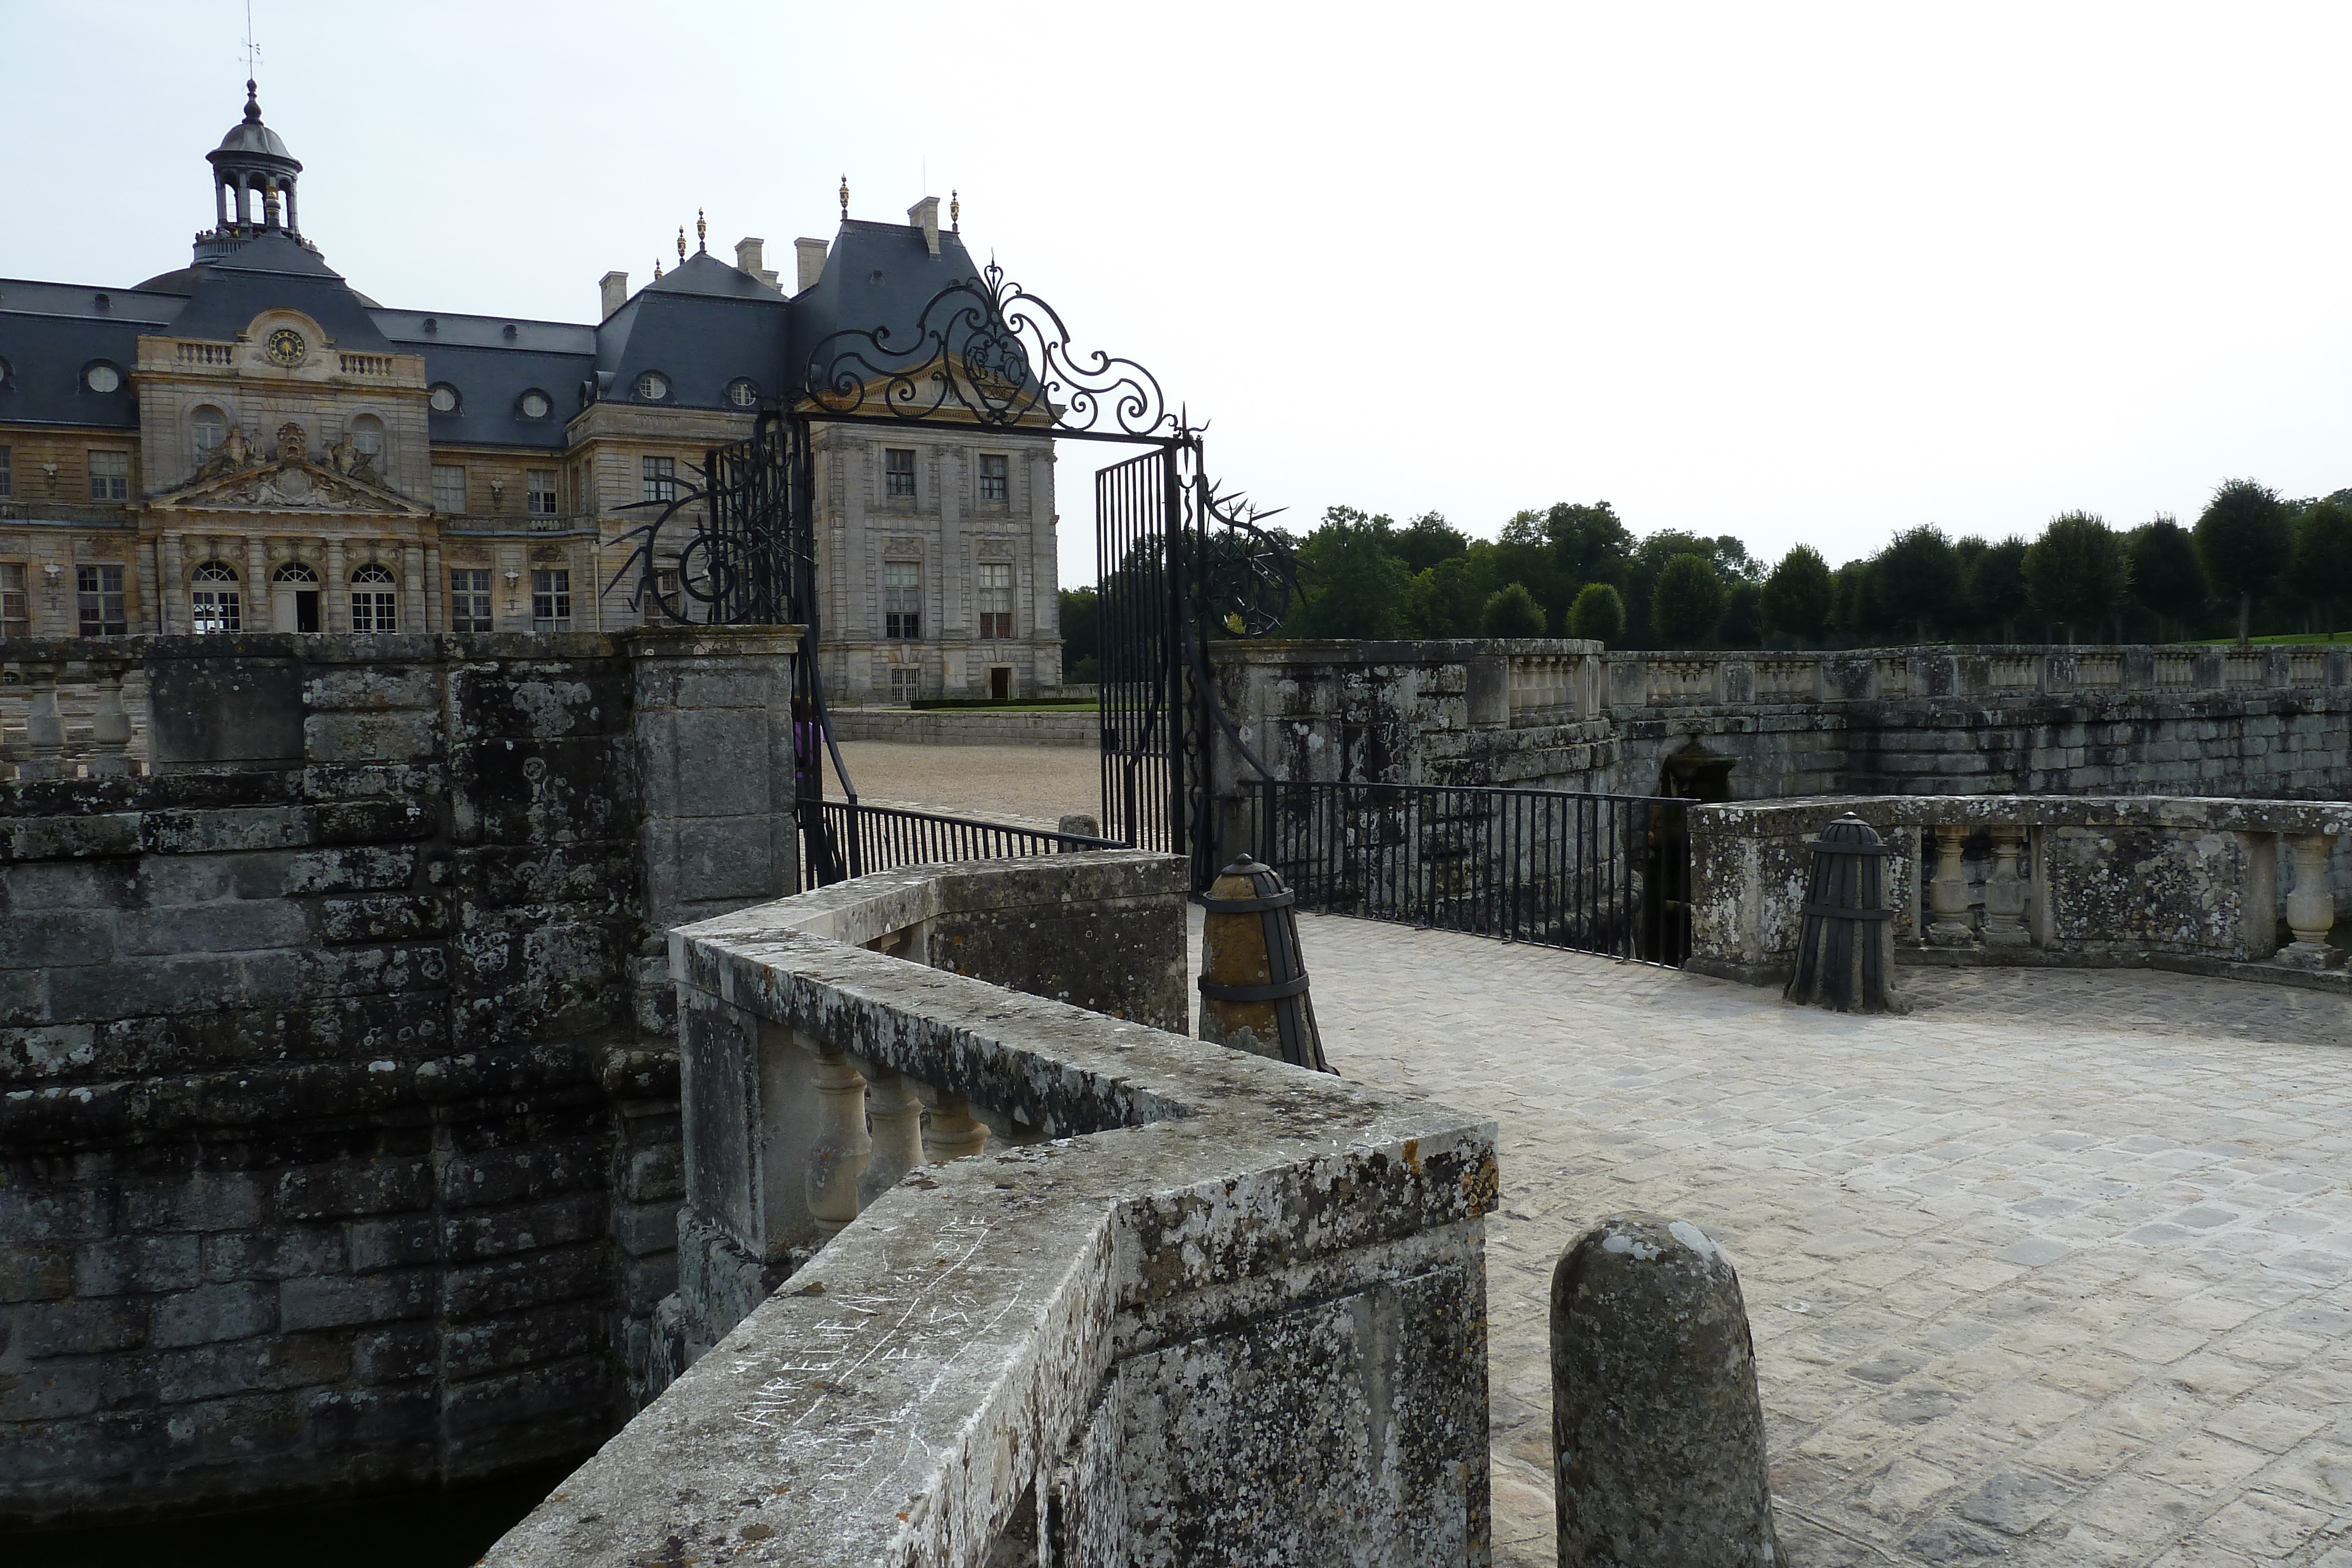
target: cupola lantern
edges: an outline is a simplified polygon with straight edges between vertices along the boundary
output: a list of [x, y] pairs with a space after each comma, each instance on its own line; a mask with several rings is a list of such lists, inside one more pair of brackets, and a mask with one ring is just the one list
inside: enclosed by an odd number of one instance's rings
[[290, 155], [283, 141], [262, 122], [255, 80], [249, 79], [243, 118], [206, 156], [214, 170], [218, 237], [238, 243], [278, 228], [299, 239], [295, 192], [302, 164]]

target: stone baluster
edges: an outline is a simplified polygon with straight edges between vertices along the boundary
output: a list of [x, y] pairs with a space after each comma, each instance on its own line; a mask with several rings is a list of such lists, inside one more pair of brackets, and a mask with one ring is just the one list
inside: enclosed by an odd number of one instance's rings
[[2326, 940], [2334, 920], [2334, 899], [2329, 884], [2329, 868], [2334, 835], [2315, 832], [2286, 834], [2294, 869], [2294, 884], [2285, 901], [2285, 914], [2295, 941], [2276, 954], [2276, 961], [2294, 967], [2316, 969], [2331, 967], [2336, 956]]
[[1928, 883], [1928, 904], [1933, 919], [1926, 936], [1934, 946], [1955, 946], [1972, 945], [1975, 936], [1969, 915], [1968, 889], [1961, 851], [1969, 830], [1961, 824], [1941, 824], [1934, 828], [1937, 854], [1937, 872]]
[[866, 1081], [867, 1118], [870, 1133], [870, 1155], [856, 1188], [860, 1209], [898, 1182], [907, 1173], [926, 1163], [921, 1132], [922, 1110], [910, 1082], [898, 1071], [855, 1055], [849, 1059]]
[[2031, 944], [2031, 935], [2023, 922], [2029, 886], [2020, 868], [2028, 831], [2021, 824], [1997, 824], [1990, 828], [1993, 865], [1986, 884], [1984, 920], [1981, 939], [1987, 946], [2023, 946]]
[[57, 684], [58, 667], [52, 664], [31, 664], [25, 667], [34, 685], [26, 727], [27, 752], [18, 765], [18, 779], [26, 780], [47, 780], [59, 779], [64, 773], [65, 731], [58, 703]]
[[990, 1134], [987, 1125], [971, 1115], [965, 1098], [919, 1082], [914, 1088], [927, 1113], [922, 1137], [924, 1154], [931, 1164], [942, 1164], [984, 1152]]
[[844, 1052], [796, 1029], [794, 1040], [811, 1058], [809, 1080], [814, 1093], [814, 1128], [807, 1156], [806, 1203], [819, 1236], [828, 1239], [855, 1219], [859, 1208], [859, 1183], [872, 1151], [866, 1119], [866, 1082]]
[[131, 772], [128, 749], [133, 728], [122, 698], [124, 666], [110, 662], [93, 662], [91, 668], [99, 689], [92, 726], [94, 754], [87, 766], [90, 777], [121, 777]]

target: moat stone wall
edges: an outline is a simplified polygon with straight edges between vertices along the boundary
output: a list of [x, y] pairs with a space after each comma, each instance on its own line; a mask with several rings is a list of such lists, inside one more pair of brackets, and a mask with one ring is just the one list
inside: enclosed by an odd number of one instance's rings
[[[2352, 648], [1941, 648], [1832, 653], [1613, 653], [1566, 639], [1409, 643], [1222, 643], [1212, 647], [1218, 690], [1243, 741], [1278, 778], [1549, 789], [1742, 800], [1828, 794], [2161, 794], [2338, 800], [2352, 794]], [[1216, 789], [1227, 794], [1256, 773], [1223, 735], [1212, 761]]]
[[0, 1521], [23, 1521], [493, 1472], [593, 1446], [635, 1406], [623, 1367], [645, 1364], [649, 1314], [672, 1287], [680, 1162], [667, 927], [792, 892], [789, 631], [595, 636], [149, 638], [37, 647], [40, 660], [132, 659], [154, 698], [150, 774], [0, 783]]

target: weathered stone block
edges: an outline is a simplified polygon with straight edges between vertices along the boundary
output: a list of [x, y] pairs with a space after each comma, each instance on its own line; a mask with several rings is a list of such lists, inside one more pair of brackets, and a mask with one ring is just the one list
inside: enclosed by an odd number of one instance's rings
[[278, 1285], [279, 1324], [288, 1331], [333, 1328], [398, 1321], [429, 1315], [435, 1304], [430, 1270], [383, 1271], [361, 1276], [289, 1279]]
[[438, 1371], [438, 1348], [441, 1337], [432, 1324], [410, 1323], [367, 1331], [351, 1336], [351, 1375], [356, 1382], [370, 1385], [430, 1377]]
[[147, 1328], [147, 1304], [137, 1299], [75, 1299], [31, 1303], [18, 1309], [16, 1346], [25, 1356], [37, 1357], [127, 1350], [144, 1343]]
[[201, 953], [230, 953], [298, 946], [310, 937], [310, 924], [300, 905], [277, 899], [236, 900], [176, 908], [151, 909], [143, 913], [118, 917], [118, 940], [123, 953], [140, 956], [173, 956]]
[[679, 1144], [670, 1143], [635, 1151], [628, 1156], [620, 1195], [634, 1203], [677, 1199], [684, 1194], [683, 1151]]
[[158, 810], [146, 813], [141, 822], [141, 848], [152, 854], [198, 854], [299, 848], [311, 841], [312, 826], [310, 810], [299, 807], [253, 807], [205, 810]]
[[587, 1191], [562, 1198], [497, 1210], [471, 1210], [444, 1217], [440, 1222], [443, 1257], [451, 1261], [467, 1261], [558, 1246], [603, 1234], [608, 1205], [603, 1192]]
[[452, 1378], [472, 1378], [526, 1365], [593, 1354], [604, 1346], [605, 1308], [598, 1301], [569, 1302], [490, 1322], [452, 1326], [443, 1338], [442, 1368]]
[[22, 819], [0, 826], [0, 862], [37, 862], [132, 855], [141, 849], [142, 817], [136, 812], [87, 816]]
[[432, 1171], [422, 1159], [390, 1159], [383, 1161], [318, 1166], [288, 1171], [279, 1176], [275, 1197], [279, 1216], [289, 1219], [308, 1219], [421, 1209], [431, 1200]]
[[247, 1230], [212, 1235], [205, 1238], [204, 1278], [212, 1282], [248, 1280], [277, 1280], [299, 1275], [343, 1272], [347, 1265], [343, 1231], [335, 1226], [280, 1226], [266, 1231]]
[[419, 1214], [395, 1218], [353, 1221], [348, 1228], [348, 1246], [352, 1271], [358, 1273], [436, 1261], [440, 1259], [439, 1224], [433, 1216]]
[[319, 940], [329, 942], [412, 940], [446, 934], [448, 923], [447, 903], [438, 895], [401, 894], [320, 900], [317, 909]]
[[634, 1258], [674, 1249], [677, 1244], [678, 1204], [675, 1200], [659, 1203], [617, 1203], [613, 1206], [611, 1220], [613, 1239], [623, 1252]]
[[135, 921], [136, 916], [119, 916], [111, 913], [70, 913], [50, 910], [31, 914], [0, 915], [0, 968], [29, 969], [56, 967], [104, 964], [113, 957], [117, 920]]
[[277, 1325], [277, 1290], [263, 1283], [239, 1282], [203, 1286], [162, 1298], [152, 1304], [149, 1343], [159, 1348], [190, 1346], [266, 1333]]
[[303, 704], [311, 715], [345, 712], [373, 712], [392, 709], [437, 709], [441, 700], [441, 684], [436, 665], [373, 664], [314, 670], [303, 685]]
[[179, 1290], [195, 1285], [201, 1278], [200, 1240], [194, 1235], [124, 1236], [89, 1243], [76, 1250], [73, 1270], [74, 1291], [79, 1296], [97, 1297]]
[[305, 852], [293, 858], [284, 875], [282, 892], [289, 894], [332, 894], [408, 889], [415, 881], [419, 851], [408, 845], [355, 845]]
[[452, 1207], [509, 1204], [562, 1194], [602, 1188], [604, 1175], [601, 1151], [595, 1143], [584, 1139], [507, 1149], [489, 1150], [449, 1159], [443, 1167], [444, 1196]]
[[447, 1269], [442, 1276], [439, 1307], [446, 1317], [460, 1319], [508, 1312], [599, 1294], [607, 1285], [608, 1262], [602, 1246], [582, 1245]]
[[60, 1299], [71, 1293], [73, 1253], [64, 1246], [30, 1246], [0, 1237], [0, 1304]]
[[360, 713], [311, 713], [304, 720], [304, 756], [318, 763], [406, 762], [436, 755], [440, 743], [438, 711], [390, 711]]

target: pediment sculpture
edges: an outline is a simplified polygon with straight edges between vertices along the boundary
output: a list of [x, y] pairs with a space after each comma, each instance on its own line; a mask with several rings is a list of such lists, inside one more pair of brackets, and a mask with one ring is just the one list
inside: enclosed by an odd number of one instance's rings
[[267, 457], [247, 439], [240, 426], [234, 426], [181, 489], [156, 499], [159, 505], [367, 511], [422, 514], [427, 509], [385, 487], [370, 454], [359, 451], [348, 433], [328, 451], [325, 464], [309, 458], [307, 434], [299, 424], [290, 421], [277, 431], [276, 457]]

